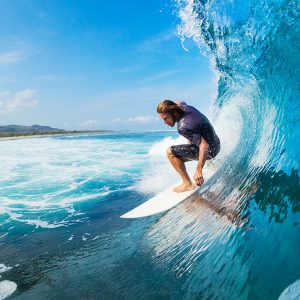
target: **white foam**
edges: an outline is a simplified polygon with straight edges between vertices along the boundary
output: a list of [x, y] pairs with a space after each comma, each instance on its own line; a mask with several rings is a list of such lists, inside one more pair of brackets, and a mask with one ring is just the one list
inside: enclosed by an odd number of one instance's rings
[[136, 187], [138, 191], [146, 193], [156, 193], [161, 191], [172, 185], [179, 180], [178, 175], [174, 172], [173, 168], [167, 158], [166, 153], [167, 148], [173, 145], [179, 144], [186, 143], [185, 139], [181, 137], [175, 138], [170, 137], [166, 137], [160, 141], [153, 144], [150, 149], [148, 153], [148, 158], [147, 160], [149, 165], [146, 170]]
[[196, 5], [195, 1], [191, 0], [176, 0], [176, 1], [180, 8], [179, 13], [178, 13], [182, 23], [177, 28], [178, 33], [181, 38], [183, 47], [186, 51], [187, 50], [184, 46], [183, 44], [185, 39], [185, 37], [192, 38], [198, 45], [202, 40], [201, 32], [199, 29], [201, 25], [201, 19], [200, 19], [195, 11], [195, 5]]
[[4, 299], [8, 297], [14, 293], [17, 288], [17, 284], [14, 282], [7, 280], [5, 280], [0, 282], [0, 300]]
[[160, 141], [153, 144], [148, 153], [149, 153], [150, 156], [165, 156], [167, 148], [172, 146], [173, 145], [177, 145], [186, 143], [186, 140], [181, 136], [180, 136], [177, 138], [167, 137]]
[[278, 299], [279, 300], [299, 300], [300, 298], [300, 279], [299, 279], [292, 284], [287, 287], [282, 293]]
[[[98, 199], [116, 191], [110, 186], [104, 186], [83, 192], [82, 186], [91, 182], [100, 181], [119, 182], [126, 175], [131, 175], [131, 169], [144, 164], [145, 155], [136, 155], [137, 151], [146, 146], [143, 141], [124, 140], [121, 144], [118, 140], [108, 139], [86, 139], [82, 148], [82, 141], [78, 139], [66, 139], [42, 138], [40, 139], [5, 141], [5, 147], [0, 147], [0, 208], [0, 214], [7, 215], [12, 220], [43, 228], [55, 228], [64, 226], [73, 221], [67, 219], [71, 217], [77, 217], [80, 213], [75, 212], [73, 204], [80, 202]], [[63, 220], [59, 219], [52, 221], [47, 221], [47, 214], [61, 211]]]
[[[8, 297], [16, 290], [17, 286], [14, 282], [7, 280], [5, 280], [0, 282], [0, 300]], [[3, 273], [7, 271], [12, 269], [12, 267], [7, 266], [4, 264], [0, 264], [0, 273]], [[1, 275], [0, 277], [1, 279]]]
[[4, 264], [0, 264], [0, 273], [3, 273], [11, 269], [13, 268], [11, 267], [5, 266]]
[[[175, 184], [181, 180], [179, 176], [169, 161], [166, 155], [166, 150], [169, 146], [187, 143], [185, 139], [181, 136], [177, 138], [167, 137], [160, 141], [153, 144], [148, 153], [148, 163], [149, 165], [146, 170], [141, 179], [135, 188], [139, 191], [145, 193], [158, 193]], [[212, 176], [217, 169], [217, 165], [212, 162], [207, 162], [203, 170], [203, 173], [206, 180]], [[191, 178], [196, 170], [197, 161], [191, 161], [186, 163], [186, 168]]]
[[214, 121], [214, 127], [220, 139], [221, 143], [221, 150], [218, 156], [224, 158], [233, 151], [239, 142], [241, 135], [243, 123], [242, 118], [240, 111], [241, 111], [241, 107], [245, 105], [245, 100], [240, 97], [233, 97], [231, 101], [224, 105], [221, 110], [216, 112], [217, 117]]
[[39, 227], [43, 228], [47, 228], [51, 229], [52, 228], [56, 228], [66, 226], [66, 225], [62, 223], [64, 222], [60, 222], [56, 224], [55, 223], [51, 224], [49, 222], [40, 220], [24, 220], [24, 222], [31, 225], [35, 225], [37, 229]]

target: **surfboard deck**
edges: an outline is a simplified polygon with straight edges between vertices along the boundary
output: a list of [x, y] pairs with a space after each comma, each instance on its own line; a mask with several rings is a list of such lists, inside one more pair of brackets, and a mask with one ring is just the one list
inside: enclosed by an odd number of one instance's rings
[[188, 198], [194, 194], [198, 192], [198, 188], [193, 190], [180, 193], [177, 193], [172, 190], [176, 186], [172, 186], [172, 187], [165, 190], [132, 210], [120, 216], [122, 218], [139, 218], [149, 216], [156, 214], [161, 213], [170, 209]]

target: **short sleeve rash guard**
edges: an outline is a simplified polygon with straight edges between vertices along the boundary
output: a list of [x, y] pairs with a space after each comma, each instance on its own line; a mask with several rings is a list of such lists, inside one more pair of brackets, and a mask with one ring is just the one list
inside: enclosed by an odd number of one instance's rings
[[199, 146], [201, 142], [202, 136], [208, 144], [210, 148], [216, 148], [220, 145], [220, 140], [216, 134], [214, 129], [207, 117], [205, 116], [192, 106], [187, 105], [185, 102], [181, 102], [179, 105], [184, 111], [180, 117], [178, 121], [177, 126], [178, 133], [188, 139], [193, 145]]

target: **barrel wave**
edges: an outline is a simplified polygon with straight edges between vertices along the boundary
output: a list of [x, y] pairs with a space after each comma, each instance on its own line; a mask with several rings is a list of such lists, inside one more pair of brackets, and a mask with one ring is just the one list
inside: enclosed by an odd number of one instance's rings
[[[192, 38], [199, 45], [200, 51], [211, 59], [212, 66], [218, 77], [218, 93], [213, 116], [215, 123], [222, 120], [219, 132], [224, 144], [232, 142], [236, 145], [225, 156], [218, 171], [211, 177], [202, 191], [201, 200], [221, 218], [225, 217], [238, 227], [228, 226], [224, 224], [215, 229], [216, 222], [202, 216], [202, 220], [192, 221], [202, 225], [188, 224], [196, 228], [179, 247], [186, 248], [181, 258], [180, 269], [175, 263], [174, 268], [181, 273], [196, 271], [200, 288], [197, 295], [202, 299], [228, 299], [228, 292], [233, 298], [244, 299], [276, 299], [284, 288], [300, 278], [299, 263], [295, 259], [299, 254], [299, 220], [300, 202], [299, 163], [300, 145], [299, 122], [300, 95], [299, 91], [300, 43], [300, 6], [298, 1], [178, 1], [180, 22], [178, 32], [184, 45], [185, 38]], [[163, 252], [162, 257], [167, 260], [174, 249], [170, 246], [172, 250]], [[196, 237], [199, 232], [205, 237], [190, 242], [191, 236]], [[199, 262], [193, 264], [196, 256]], [[236, 131], [239, 138], [235, 141]], [[208, 250], [207, 246], [214, 248]]]
[[214, 177], [222, 177], [227, 186], [239, 186], [242, 181], [244, 187], [254, 183], [258, 177], [272, 173], [290, 177], [297, 182], [299, 166], [299, 146], [300, 142], [299, 127], [299, 69], [300, 63], [299, 56], [300, 44], [299, 37], [300, 25], [298, 1], [223, 1], [219, 3], [215, 1], [179, 1], [180, 10], [179, 14], [182, 20], [179, 32], [183, 40], [187, 37], [192, 37], [211, 59], [213, 67], [218, 76], [218, 96], [216, 101], [215, 118], [219, 117], [227, 106], [235, 106], [236, 109], [221, 126], [231, 126], [230, 119], [239, 117], [240, 137], [236, 147], [228, 156], [220, 172], [228, 175], [226, 179], [221, 176]]

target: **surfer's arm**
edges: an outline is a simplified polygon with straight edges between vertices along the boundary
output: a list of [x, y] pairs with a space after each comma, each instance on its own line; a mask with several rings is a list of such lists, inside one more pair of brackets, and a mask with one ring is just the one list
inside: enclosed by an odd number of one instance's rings
[[195, 182], [198, 186], [200, 186], [202, 185], [204, 181], [202, 173], [202, 170], [206, 160], [208, 151], [209, 145], [202, 136], [201, 141], [201, 142], [199, 146], [199, 151], [198, 162], [196, 170], [194, 175], [193, 178]]
[[202, 136], [201, 141], [201, 142], [199, 146], [199, 152], [197, 168], [199, 170], [202, 172], [202, 169], [205, 163], [208, 151], [209, 145]]

